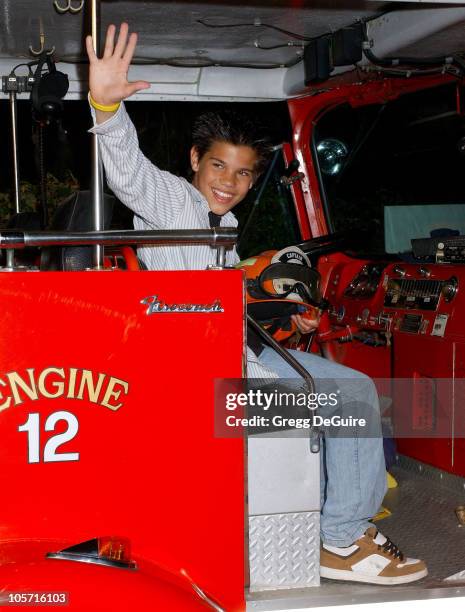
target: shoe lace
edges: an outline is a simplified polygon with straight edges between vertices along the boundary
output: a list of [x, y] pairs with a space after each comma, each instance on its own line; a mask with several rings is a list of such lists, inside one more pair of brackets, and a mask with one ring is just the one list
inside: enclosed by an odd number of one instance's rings
[[405, 560], [404, 559], [404, 555], [396, 545], [388, 538], [386, 538], [386, 542], [382, 545], [378, 545], [378, 550], [382, 550], [386, 553], [401, 561]]

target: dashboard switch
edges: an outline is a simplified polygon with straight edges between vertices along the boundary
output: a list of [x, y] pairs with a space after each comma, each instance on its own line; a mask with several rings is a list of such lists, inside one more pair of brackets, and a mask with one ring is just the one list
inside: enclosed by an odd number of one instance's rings
[[420, 275], [424, 277], [425, 278], [429, 278], [431, 275], [431, 271], [427, 268], [423, 266], [421, 266], [418, 271]]
[[448, 314], [437, 314], [437, 315], [434, 321], [433, 328], [430, 334], [434, 336], [444, 337], [447, 323], [448, 319]]
[[389, 330], [391, 326], [392, 320], [392, 316], [383, 312], [381, 312], [378, 316], [378, 324], [382, 326], [387, 330]]

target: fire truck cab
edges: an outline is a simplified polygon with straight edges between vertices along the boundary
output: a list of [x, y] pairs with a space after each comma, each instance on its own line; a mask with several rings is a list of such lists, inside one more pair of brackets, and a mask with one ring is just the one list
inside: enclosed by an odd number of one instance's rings
[[[465, 519], [464, 367], [465, 197], [462, 178], [465, 161], [463, 3], [379, 2], [240, 2], [72, 1], [1, 0], [0, 53], [3, 98], [9, 102], [13, 148], [12, 167], [15, 222], [0, 230], [0, 247], [4, 253], [0, 273], [0, 479], [4, 496], [0, 512], [0, 604], [67, 606], [73, 610], [269, 610], [465, 596], [462, 529]], [[33, 227], [22, 216], [17, 151], [17, 102], [32, 95], [34, 104], [52, 104], [85, 99], [88, 91], [84, 35], [91, 33], [97, 46], [108, 24], [126, 21], [139, 33], [139, 44], [129, 77], [152, 83], [128, 102], [129, 113], [140, 102], [164, 102], [280, 105], [287, 111], [287, 139], [280, 144], [253, 205], [240, 211], [239, 253], [243, 257], [298, 244], [321, 275], [321, 289], [328, 305], [312, 338], [293, 336], [286, 344], [364, 372], [374, 379], [380, 397], [387, 464], [398, 483], [388, 494], [375, 524], [429, 565], [429, 578], [397, 588], [319, 580], [320, 457], [313, 433], [247, 435], [246, 428], [225, 432], [224, 385], [246, 378], [246, 295], [243, 270], [224, 267], [224, 253], [239, 240], [235, 229], [140, 232], [107, 227], [108, 196], [104, 196], [97, 136], [88, 144], [92, 176], [90, 196], [75, 195], [64, 204], [54, 222]], [[212, 267], [201, 271], [150, 271], [142, 269], [134, 251], [136, 246], [208, 244], [212, 249]], [[38, 88], [35, 59], [68, 76], [68, 90]]]

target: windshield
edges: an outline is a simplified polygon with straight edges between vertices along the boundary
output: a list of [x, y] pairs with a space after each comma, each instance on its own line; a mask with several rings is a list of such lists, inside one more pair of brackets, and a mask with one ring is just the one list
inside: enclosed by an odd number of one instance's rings
[[457, 110], [457, 92], [455, 84], [403, 96], [395, 101], [384, 104], [354, 108], [347, 104], [327, 112], [318, 123], [314, 132], [313, 150], [318, 162], [328, 217], [332, 231], [366, 230], [356, 249], [358, 255], [393, 253], [403, 253], [411, 250], [410, 239], [465, 234], [465, 188], [463, 177], [465, 166], [465, 119]]
[[251, 191], [248, 197], [236, 207], [235, 212], [238, 219], [240, 236], [237, 248], [239, 254], [243, 259], [267, 250], [278, 250], [286, 246], [297, 244], [302, 240], [298, 224], [295, 207], [290, 188], [285, 182], [286, 170], [282, 150], [280, 149], [275, 152], [275, 157], [269, 170], [261, 179], [255, 189]]

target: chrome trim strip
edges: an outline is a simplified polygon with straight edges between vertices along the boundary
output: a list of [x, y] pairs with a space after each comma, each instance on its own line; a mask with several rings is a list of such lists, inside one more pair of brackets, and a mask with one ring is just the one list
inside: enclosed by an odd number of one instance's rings
[[14, 230], [5, 230], [0, 233], [0, 248], [17, 248], [53, 246], [80, 245], [118, 245], [122, 244], [147, 245], [168, 245], [177, 244], [186, 245], [203, 244], [215, 247], [232, 247], [237, 240], [238, 233], [236, 228], [214, 228], [216, 229], [194, 230], [187, 229], [177, 230], [114, 230], [83, 232], [62, 232], [46, 231], [26, 232]]
[[159, 299], [157, 295], [151, 295], [140, 300], [140, 303], [148, 306], [146, 313], [148, 315], [163, 313], [204, 313], [224, 312], [224, 310], [219, 299], [214, 299], [214, 301], [209, 304], [203, 304], [181, 303], [169, 304]]
[[193, 588], [197, 595], [213, 608], [216, 612], [225, 612], [227, 611], [216, 603], [216, 602], [206, 595], [204, 591], [197, 585], [192, 581], [191, 580], [191, 584]]
[[137, 565], [134, 561], [126, 562], [115, 560], [102, 558], [89, 555], [61, 552], [55, 553], [47, 553], [46, 558], [63, 560], [67, 560], [111, 567], [129, 570], [138, 570]]
[[10, 108], [11, 116], [12, 138], [13, 167], [14, 171], [14, 189], [15, 207], [15, 211], [18, 215], [20, 212], [20, 198], [19, 175], [18, 153], [17, 134], [18, 129], [17, 114], [17, 101], [16, 92], [10, 92]]

